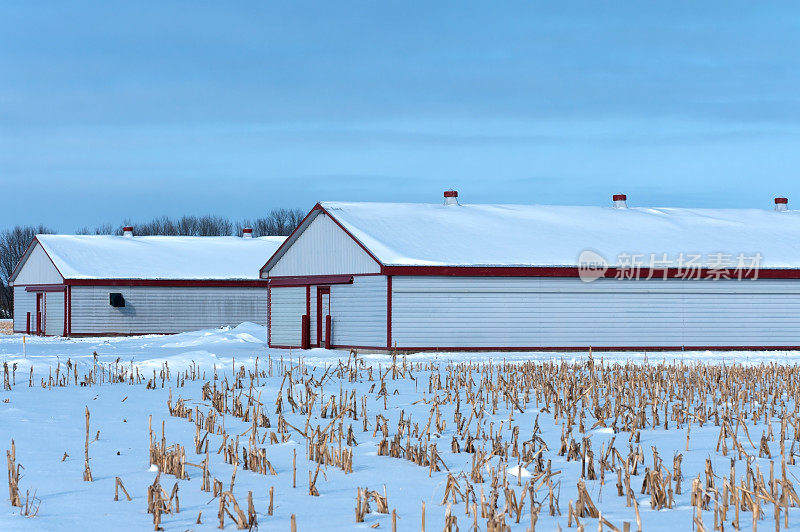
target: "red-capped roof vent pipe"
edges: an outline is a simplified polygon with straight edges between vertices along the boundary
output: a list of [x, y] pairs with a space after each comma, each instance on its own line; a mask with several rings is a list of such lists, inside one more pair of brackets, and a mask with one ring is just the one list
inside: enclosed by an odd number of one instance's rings
[[444, 192], [444, 205], [459, 205], [458, 200], [458, 192], [454, 190], [448, 190]]
[[775, 208], [774, 206], [775, 211], [783, 212], [788, 210], [788, 198], [784, 197], [774, 197]]
[[129, 238], [133, 238], [134, 234], [132, 226], [126, 226], [124, 227], [123, 228], [123, 236]]
[[624, 194], [615, 194], [612, 196], [613, 204], [614, 208], [627, 208], [626, 199], [627, 201], [627, 196]]

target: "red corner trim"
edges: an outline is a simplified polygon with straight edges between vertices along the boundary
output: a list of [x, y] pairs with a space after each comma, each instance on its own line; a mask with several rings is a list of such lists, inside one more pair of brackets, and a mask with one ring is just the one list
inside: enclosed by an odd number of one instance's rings
[[272, 328], [271, 319], [271, 289], [268, 284], [267, 291], [267, 323], [268, 341], [267, 343], [268, 347], [271, 347], [271, 326]]
[[392, 345], [392, 276], [387, 276], [387, 348], [391, 349]]

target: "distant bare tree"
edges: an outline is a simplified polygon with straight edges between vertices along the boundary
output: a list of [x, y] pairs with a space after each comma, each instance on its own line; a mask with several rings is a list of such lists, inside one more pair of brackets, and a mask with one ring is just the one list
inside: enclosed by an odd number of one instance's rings
[[104, 224], [92, 228], [84, 227], [76, 231], [76, 235], [110, 235], [117, 234], [118, 228], [111, 224]]
[[28, 246], [36, 234], [43, 234], [55, 232], [42, 225], [37, 226], [17, 226], [12, 229], [8, 229], [0, 233], [0, 317], [13, 318], [13, 290], [8, 285], [9, 279]]
[[240, 233], [242, 228], [249, 227], [253, 229], [253, 236], [272, 236], [270, 235], [285, 236], [291, 234], [304, 218], [304, 212], [298, 209], [289, 209], [281, 208], [279, 209], [274, 209], [265, 217], [258, 218], [254, 220], [247, 220], [237, 223], [237, 234]]
[[[122, 235], [124, 226], [133, 226], [135, 234], [139, 236], [159, 235], [176, 236], [217, 236], [240, 235], [243, 227], [253, 228], [253, 237], [277, 235], [284, 236], [291, 234], [304, 218], [304, 212], [298, 209], [277, 208], [270, 211], [267, 216], [251, 220], [245, 220], [234, 223], [229, 219], [213, 215], [194, 216], [188, 215], [173, 219], [167, 216], [157, 217], [142, 223], [134, 223], [125, 219], [121, 225], [103, 224], [92, 228], [86, 227], [79, 229], [75, 234], [84, 235]], [[50, 233], [55, 232], [43, 226], [18, 226], [0, 233], [0, 317], [11, 317], [13, 313], [13, 292], [8, 286], [8, 279], [35, 234]]]

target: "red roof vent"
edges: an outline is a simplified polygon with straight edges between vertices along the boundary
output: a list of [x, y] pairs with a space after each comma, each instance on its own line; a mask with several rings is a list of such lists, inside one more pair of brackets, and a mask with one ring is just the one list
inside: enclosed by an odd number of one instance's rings
[[253, 232], [252, 228], [243, 228], [242, 231], [242, 238], [252, 238], [252, 232]]
[[134, 235], [132, 226], [126, 226], [124, 227], [123, 228], [123, 236], [125, 237], [132, 238]]
[[612, 196], [613, 204], [614, 208], [627, 208], [626, 199], [627, 201], [627, 196], [624, 194], [615, 194]]
[[458, 205], [458, 192], [454, 190], [448, 190], [444, 192], [444, 205]]
[[776, 197], [775, 199], [774, 197], [775, 209], [777, 211], [784, 211], [788, 210], [788, 198], [784, 197]]

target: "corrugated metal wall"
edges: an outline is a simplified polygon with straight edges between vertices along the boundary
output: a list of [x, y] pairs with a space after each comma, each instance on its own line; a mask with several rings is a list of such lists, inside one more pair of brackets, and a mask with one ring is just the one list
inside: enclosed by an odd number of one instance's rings
[[47, 292], [44, 294], [45, 316], [45, 335], [62, 336], [64, 333], [64, 291], [59, 292]]
[[379, 265], [350, 237], [343, 231], [325, 213], [320, 213], [316, 217], [269, 272], [269, 277], [282, 276], [377, 273], [381, 270]]
[[355, 276], [352, 284], [332, 285], [330, 301], [332, 322], [332, 334], [331, 341], [333, 345], [380, 347], [385, 347], [387, 340], [387, 276]]
[[[243, 322], [252, 322], [265, 325], [267, 313], [267, 291], [263, 288], [187, 287], [125, 287], [73, 286], [71, 298], [71, 333], [76, 334], [96, 334], [113, 333], [124, 334], [169, 333], [239, 324]], [[121, 292], [127, 304], [124, 308], [115, 308], [109, 305], [109, 292]]]
[[17, 276], [14, 283], [16, 285], [39, 284], [61, 284], [64, 280], [38, 242], [34, 247]]
[[27, 313], [31, 314], [31, 330], [35, 330], [36, 300], [36, 296], [34, 293], [26, 292], [24, 286], [14, 286], [14, 318], [13, 329], [17, 332], [25, 332], [27, 324]]
[[278, 288], [271, 288], [270, 293], [271, 300], [270, 305], [270, 345], [289, 346], [301, 346], [301, 318], [306, 312], [306, 287], [280, 287]]
[[784, 280], [730, 281], [636, 280], [601, 279], [587, 284], [577, 279], [545, 278], [537, 279], [509, 278], [393, 277], [392, 338], [401, 347], [495, 347], [602, 346], [759, 346], [800, 344], [800, 281]]

